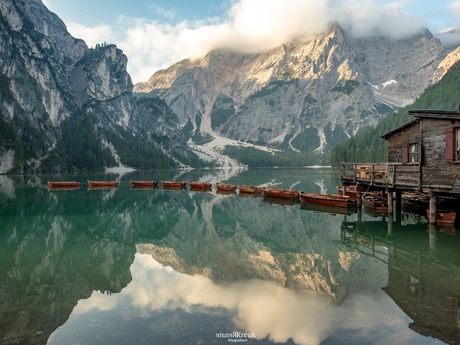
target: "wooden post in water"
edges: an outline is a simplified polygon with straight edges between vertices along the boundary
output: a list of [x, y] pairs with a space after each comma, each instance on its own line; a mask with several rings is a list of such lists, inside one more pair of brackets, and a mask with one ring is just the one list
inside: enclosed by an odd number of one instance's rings
[[401, 191], [397, 191], [399, 190], [395, 191], [395, 202], [396, 216], [396, 220], [397, 224], [401, 224], [402, 212], [402, 204]]
[[393, 206], [393, 192], [387, 190], [387, 194], [388, 210], [388, 214], [389, 218], [393, 219], [393, 211], [394, 213]]
[[432, 224], [436, 224], [437, 203], [437, 194], [433, 192], [430, 191], [429, 196], [430, 196], [429, 203], [429, 223]]
[[357, 196], [357, 207], [360, 208], [362, 204], [362, 195], [360, 189], [359, 191], [359, 187], [358, 184], [356, 188]]
[[395, 193], [396, 199], [395, 197], [396, 205], [396, 209], [399, 210], [401, 209], [402, 202], [401, 193], [402, 195], [401, 191], [397, 190]]
[[389, 217], [388, 219], [387, 230], [387, 234], [388, 236], [392, 236], [393, 232], [393, 221], [392, 217]]
[[427, 230], [429, 234], [429, 246], [431, 250], [435, 250], [436, 248], [436, 244], [437, 232], [436, 227], [434, 224], [430, 224], [429, 222]]

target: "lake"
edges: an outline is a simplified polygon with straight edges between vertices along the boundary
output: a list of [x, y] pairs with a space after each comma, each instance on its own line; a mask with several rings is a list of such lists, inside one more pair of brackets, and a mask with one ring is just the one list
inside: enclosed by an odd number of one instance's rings
[[[256, 169], [252, 170], [208, 170], [136, 172], [124, 175], [84, 174], [53, 176], [0, 176], [0, 343], [7, 344], [225, 344], [231, 343], [323, 345], [342, 344], [460, 344], [460, 240], [453, 226], [430, 226], [425, 217], [404, 208], [390, 220], [385, 213], [376, 214], [367, 210], [346, 212], [235, 194], [218, 194], [214, 188], [210, 192], [158, 189], [131, 189], [129, 180], [184, 180], [270, 186], [320, 193], [335, 193], [340, 182], [338, 173], [328, 169]], [[83, 182], [81, 189], [48, 191], [47, 180], [74, 180]], [[95, 180], [121, 179], [118, 189], [88, 190], [86, 179]]]

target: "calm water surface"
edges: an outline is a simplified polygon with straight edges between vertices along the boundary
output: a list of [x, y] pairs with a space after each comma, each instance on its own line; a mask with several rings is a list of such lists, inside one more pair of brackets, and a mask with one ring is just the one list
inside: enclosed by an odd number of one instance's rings
[[[297, 203], [279, 203], [259, 197], [250, 197], [184, 190], [131, 190], [129, 180], [171, 179], [274, 186], [305, 191], [335, 193], [335, 187], [339, 182], [337, 174], [329, 170], [290, 170], [274, 169], [241, 171], [137, 172], [122, 176], [100, 175], [0, 177], [0, 343], [5, 344], [208, 344], [250, 343], [255, 344], [460, 344], [460, 241], [453, 226], [429, 228], [426, 218], [404, 209], [390, 221], [385, 214], [374, 214], [368, 211], [336, 214], [334, 210], [308, 208]], [[113, 190], [88, 190], [86, 182], [79, 190], [48, 191], [46, 180], [74, 180], [84, 182], [88, 179], [120, 179], [120, 188]]]

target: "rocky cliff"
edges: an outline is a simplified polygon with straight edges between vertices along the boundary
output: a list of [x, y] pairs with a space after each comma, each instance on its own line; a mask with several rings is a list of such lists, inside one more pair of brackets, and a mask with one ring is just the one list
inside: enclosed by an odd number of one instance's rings
[[192, 127], [197, 131], [249, 143], [301, 152], [327, 153], [335, 144], [348, 138], [364, 126], [376, 124], [381, 118], [391, 113], [397, 108], [412, 101], [429, 85], [437, 81], [441, 74], [438, 67], [448, 53], [439, 42], [427, 30], [407, 39], [396, 40], [385, 37], [355, 38], [349, 35], [336, 23], [326, 32], [312, 40], [301, 40], [289, 43], [267, 52], [249, 55], [226, 51], [212, 51], [202, 59], [180, 61], [167, 69], [156, 72], [146, 83], [137, 83], [134, 88], [136, 92], [158, 96], [166, 100], [178, 116], [183, 126]]
[[65, 24], [45, 7], [40, 0], [4, 0], [0, 5], [0, 174], [10, 171], [37, 170], [96, 169], [119, 162], [127, 164], [127, 158], [138, 155], [141, 162], [143, 153], [154, 150], [157, 158], [171, 153], [163, 143], [155, 141], [157, 136], [169, 137], [173, 136], [176, 142], [167, 146], [174, 149], [173, 154], [187, 160], [188, 154], [184, 138], [168, 112], [157, 112], [149, 115], [170, 127], [143, 127], [141, 131], [151, 133], [140, 140], [135, 136], [140, 129], [132, 125], [146, 125], [140, 118], [145, 113], [139, 110], [132, 92], [133, 85], [127, 70], [127, 57], [114, 45], [102, 44], [90, 49], [82, 40], [73, 38], [67, 31]]

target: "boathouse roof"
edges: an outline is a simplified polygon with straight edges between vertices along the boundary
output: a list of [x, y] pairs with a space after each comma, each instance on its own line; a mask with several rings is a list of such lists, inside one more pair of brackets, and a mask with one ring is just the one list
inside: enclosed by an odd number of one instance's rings
[[414, 125], [420, 121], [419, 119], [416, 119], [404, 124], [380, 136], [382, 138], [386, 140], [393, 135], [401, 131]]
[[455, 111], [443, 110], [410, 110], [408, 115], [414, 116], [416, 119], [402, 125], [384, 134], [380, 137], [386, 140], [393, 135], [414, 125], [420, 121], [420, 119], [427, 118], [445, 120], [460, 120], [460, 111], [456, 110]]

